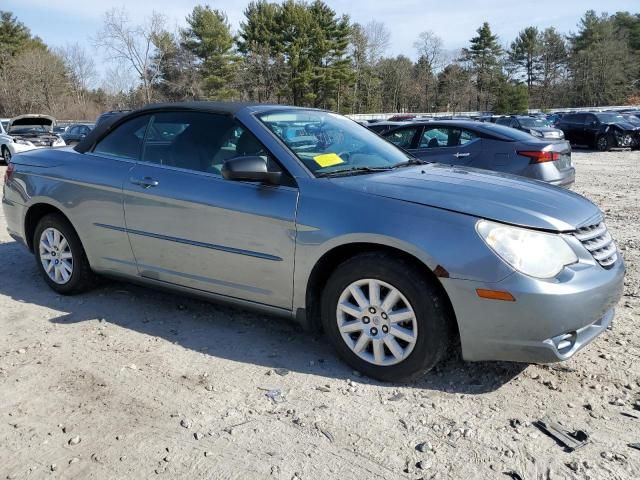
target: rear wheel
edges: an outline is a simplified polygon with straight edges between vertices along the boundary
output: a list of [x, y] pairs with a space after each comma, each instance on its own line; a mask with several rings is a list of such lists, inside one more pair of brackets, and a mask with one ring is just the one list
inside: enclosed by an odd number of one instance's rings
[[322, 315], [324, 329], [341, 358], [352, 367], [370, 377], [386, 381], [407, 380], [429, 370], [442, 358], [450, 343], [452, 319], [439, 288], [410, 263], [387, 254], [374, 252], [360, 255], [344, 262], [332, 274], [323, 292]]
[[95, 276], [91, 270], [83, 247], [78, 236], [69, 222], [61, 214], [50, 214], [43, 217], [39, 222], [34, 232], [33, 245], [38, 267], [48, 285], [57, 292], [65, 295], [79, 293], [95, 286]]

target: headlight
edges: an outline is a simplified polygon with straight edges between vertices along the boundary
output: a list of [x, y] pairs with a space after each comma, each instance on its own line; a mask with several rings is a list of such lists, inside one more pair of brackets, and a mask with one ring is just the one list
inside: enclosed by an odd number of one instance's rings
[[476, 225], [477, 232], [485, 242], [498, 256], [515, 269], [527, 275], [538, 278], [551, 278], [555, 276], [566, 266], [577, 262], [578, 258], [572, 249], [561, 236], [492, 222], [484, 220], [479, 220]]
[[32, 146], [34, 145], [30, 142], [26, 140], [18, 138], [14, 138], [14, 143], [20, 144], [23, 145]]

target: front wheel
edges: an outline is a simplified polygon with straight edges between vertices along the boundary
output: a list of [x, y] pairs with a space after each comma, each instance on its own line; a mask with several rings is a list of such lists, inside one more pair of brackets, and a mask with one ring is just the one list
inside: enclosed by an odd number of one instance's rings
[[330, 278], [323, 293], [322, 308], [322, 318], [325, 331], [341, 358], [355, 369], [370, 377], [385, 381], [399, 381], [411, 379], [431, 369], [443, 357], [451, 342], [451, 327], [453, 320], [440, 289], [420, 271], [407, 261], [384, 253], [373, 252], [356, 256], [339, 265]]
[[3, 146], [2, 149], [2, 156], [4, 160], [7, 165], [10, 163], [12, 157], [11, 154], [11, 153], [7, 146]]
[[609, 151], [613, 145], [613, 140], [610, 135], [606, 134], [599, 136], [596, 141], [596, 146], [597, 150], [602, 152]]
[[43, 217], [36, 227], [33, 241], [34, 251], [38, 267], [48, 285], [56, 292], [67, 295], [81, 292], [95, 286], [95, 276], [91, 270], [83, 247], [80, 240], [72, 226], [61, 214], [50, 214]]

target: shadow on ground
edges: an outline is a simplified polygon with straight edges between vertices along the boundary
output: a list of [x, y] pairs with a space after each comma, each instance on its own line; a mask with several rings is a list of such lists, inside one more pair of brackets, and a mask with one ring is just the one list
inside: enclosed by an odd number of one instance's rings
[[[61, 296], [50, 290], [37, 271], [33, 256], [16, 242], [0, 243], [0, 258], [5, 259], [0, 265], [0, 295], [5, 295], [17, 301], [46, 307], [64, 313], [49, 320], [55, 324], [68, 325], [101, 319], [113, 325], [163, 339], [188, 349], [220, 358], [272, 368], [284, 368], [298, 372], [341, 379], [354, 378], [352, 370], [339, 360], [323, 336], [305, 333], [291, 321], [245, 310], [196, 300], [171, 292], [156, 290], [106, 279], [102, 286], [88, 293], [71, 297]], [[405, 385], [413, 388], [465, 394], [480, 394], [494, 391], [510, 381], [525, 369], [527, 365], [498, 362], [471, 363], [462, 361], [453, 351], [451, 357], [420, 379]], [[382, 384], [374, 380], [360, 378], [361, 383]]]

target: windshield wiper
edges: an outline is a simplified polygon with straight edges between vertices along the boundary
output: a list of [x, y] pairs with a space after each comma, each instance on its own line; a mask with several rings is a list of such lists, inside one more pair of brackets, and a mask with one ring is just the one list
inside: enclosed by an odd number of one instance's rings
[[328, 172], [321, 172], [316, 174], [316, 177], [326, 177], [348, 175], [363, 173], [373, 173], [377, 172], [388, 171], [394, 167], [368, 167], [364, 166], [362, 167], [353, 167], [345, 169], [336, 170]]
[[395, 165], [392, 167], [393, 169], [406, 167], [411, 166], [420, 165], [424, 165], [430, 163], [432, 163], [416, 158], [412, 158], [405, 162], [400, 163]]

